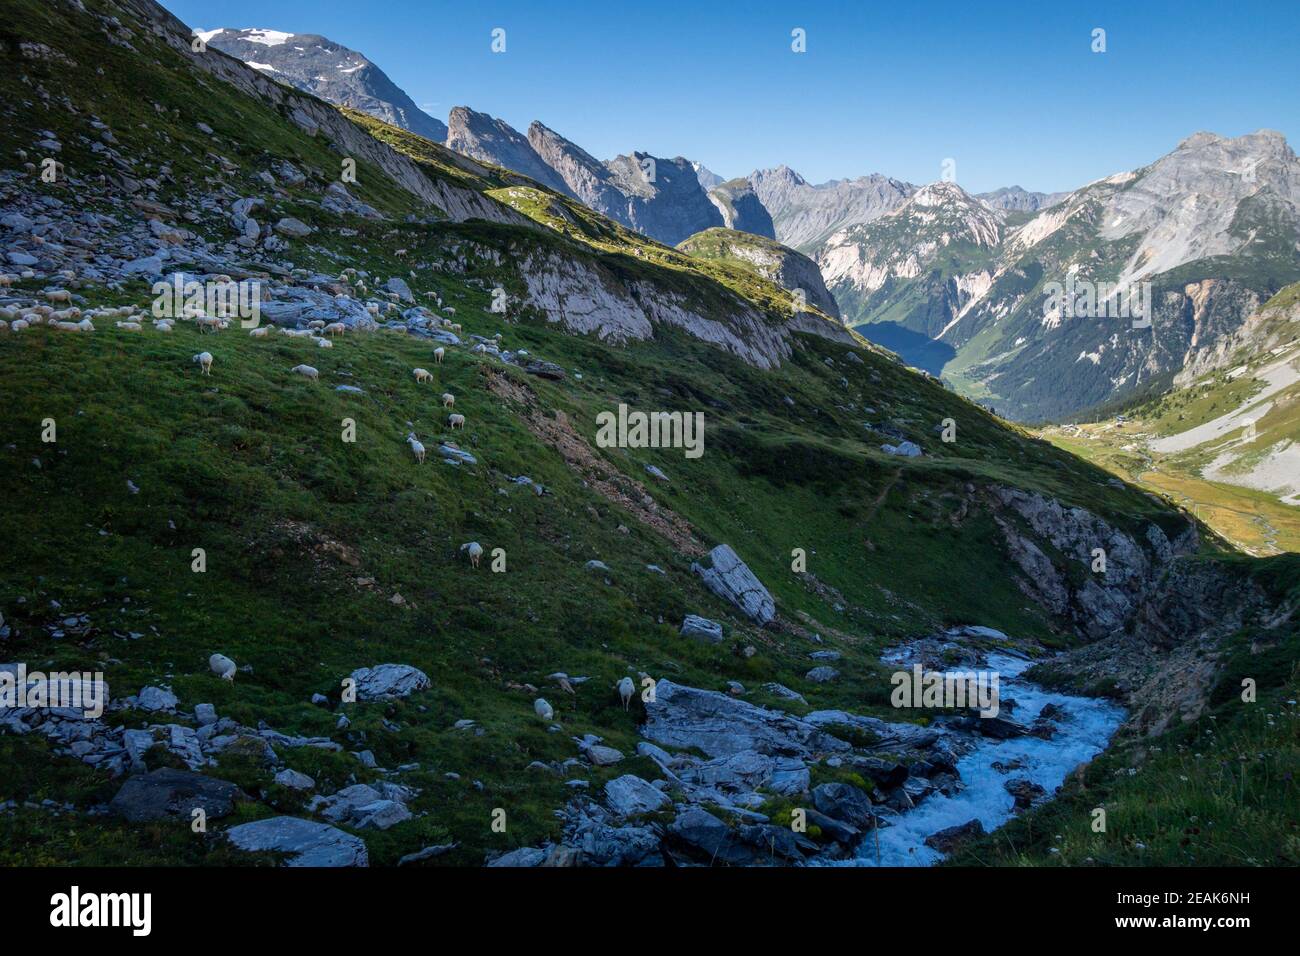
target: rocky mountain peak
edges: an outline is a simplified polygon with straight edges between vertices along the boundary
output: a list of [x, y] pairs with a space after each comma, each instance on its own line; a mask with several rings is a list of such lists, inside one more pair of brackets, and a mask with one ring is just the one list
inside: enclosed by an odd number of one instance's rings
[[379, 67], [360, 53], [318, 34], [297, 34], [263, 28], [230, 29], [218, 28], [197, 34], [210, 46], [239, 59], [268, 76], [338, 105], [353, 108], [437, 142], [445, 142], [448, 127], [421, 110]]
[[570, 196], [574, 195], [562, 179], [538, 154], [528, 139], [502, 120], [464, 106], [456, 106], [449, 112], [447, 144], [449, 148], [478, 160], [495, 164], [526, 176], [549, 188]]

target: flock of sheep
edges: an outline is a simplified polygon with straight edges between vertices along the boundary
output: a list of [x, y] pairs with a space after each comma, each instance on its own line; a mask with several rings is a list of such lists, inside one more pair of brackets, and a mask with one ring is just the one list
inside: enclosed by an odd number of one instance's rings
[[[11, 305], [0, 307], [0, 331], [20, 332], [34, 325], [43, 324], [61, 331], [95, 332], [95, 318], [115, 319], [115, 328], [125, 332], [138, 332], [144, 329], [144, 316], [136, 306], [106, 307], [84, 310], [72, 305], [72, 293], [65, 289], [51, 289], [42, 293], [48, 304], [20, 307]], [[331, 348], [335, 337], [346, 334], [348, 328], [341, 322], [327, 323], [316, 319], [303, 330], [261, 325], [250, 330], [249, 337], [261, 339], [276, 331], [285, 336], [311, 338], [318, 347]], [[217, 652], [209, 658], [210, 671], [222, 679], [233, 682], [236, 672], [235, 661]], [[192, 318], [200, 334], [222, 332], [230, 327], [231, 319], [219, 316], [201, 315]], [[625, 675], [615, 686], [626, 711], [635, 693], [634, 681]], [[478, 569], [484, 550], [480, 542], [474, 541], [461, 545], [460, 550], [467, 553], [471, 567]], [[203, 375], [211, 376], [214, 359], [212, 352], [202, 351], [191, 357]], [[537, 698], [534, 704], [534, 713], [548, 723], [554, 719], [554, 709], [544, 698]], [[417, 463], [424, 463], [427, 450], [412, 431], [406, 438]], [[319, 380], [319, 371], [310, 365], [298, 364], [289, 371], [313, 381]], [[175, 318], [153, 318], [152, 323], [155, 332], [172, 332]], [[434, 375], [426, 369], [418, 367], [412, 370], [417, 384], [433, 383]], [[451, 429], [464, 428], [466, 419], [463, 414], [450, 412], [447, 423]], [[21, 277], [0, 272], [0, 288], [8, 288]], [[445, 391], [440, 398], [445, 409], [454, 409], [455, 395]], [[435, 364], [443, 364], [446, 349], [440, 346], [433, 350]], [[442, 319], [443, 327], [455, 333], [461, 333], [462, 325]], [[379, 316], [380, 304], [371, 303], [366, 307], [372, 316]], [[69, 283], [76, 277], [69, 270], [61, 274]], [[454, 309], [448, 306], [445, 311], [454, 315]], [[390, 301], [389, 312], [396, 307]]]

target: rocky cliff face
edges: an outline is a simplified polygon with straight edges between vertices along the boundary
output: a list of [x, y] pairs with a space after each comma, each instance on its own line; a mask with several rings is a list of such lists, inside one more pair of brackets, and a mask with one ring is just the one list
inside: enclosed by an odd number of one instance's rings
[[551, 320], [578, 334], [592, 334], [613, 344], [653, 338], [655, 324], [671, 325], [730, 352], [758, 368], [777, 368], [791, 353], [790, 337], [794, 331], [808, 331], [852, 345], [855, 341], [846, 329], [816, 317], [795, 316], [783, 322], [762, 314], [737, 298], [729, 316], [706, 315], [685, 297], [648, 282], [622, 282], [594, 263], [537, 250], [519, 262], [519, 273], [528, 291], [524, 305], [538, 310]]
[[477, 160], [494, 164], [524, 175], [553, 190], [569, 196], [576, 195], [535, 150], [527, 139], [503, 121], [462, 106], [457, 106], [450, 111], [447, 141], [448, 148]]
[[773, 219], [777, 240], [798, 250], [805, 251], [836, 230], [851, 225], [873, 221], [901, 205], [916, 188], [910, 184], [876, 174], [851, 180], [839, 180], [813, 186], [785, 165], [775, 169], [755, 171], [748, 178], [755, 193]]
[[834, 297], [826, 288], [816, 264], [806, 256], [780, 244], [749, 233], [723, 229], [710, 229], [696, 235], [679, 244], [678, 248], [695, 257], [733, 262], [753, 271], [791, 292], [802, 291], [806, 304], [835, 319], [840, 319], [840, 309]]
[[376, 65], [360, 53], [317, 34], [296, 34], [264, 29], [220, 29], [202, 32], [201, 37], [211, 46], [240, 59], [273, 79], [290, 84], [332, 103], [353, 108], [439, 143], [446, 141], [447, 125], [425, 113]]
[[871, 222], [838, 230], [822, 246], [816, 258], [829, 288], [853, 307], [847, 310], [852, 320], [870, 322], [882, 317], [929, 338], [938, 338], [986, 288], [992, 279], [988, 263], [1003, 237], [1004, 213], [965, 193], [956, 183], [942, 182], [921, 187], [897, 208]]
[[775, 239], [775, 229], [771, 216], [747, 180], [734, 180], [709, 189], [708, 196], [722, 216], [725, 228]]
[[722, 224], [722, 218], [701, 187], [694, 165], [682, 158], [666, 159], [639, 152], [602, 162], [538, 121], [530, 125], [527, 138], [503, 122], [460, 106], [451, 112], [448, 146], [468, 156], [511, 169], [581, 202], [615, 221], [667, 245], [674, 245], [697, 231]]
[[[1021, 590], [1091, 642], [1052, 666], [1081, 686], [1109, 684], [1131, 709], [1127, 727], [1131, 733], [1154, 734], [1200, 715], [1217, 674], [1221, 640], [1247, 625], [1272, 630], [1286, 627], [1296, 608], [1273, 606], [1260, 587], [1229, 566], [1198, 555], [1198, 532], [1190, 521], [1170, 535], [1153, 523], [1136, 532], [1123, 530], [1082, 508], [1069, 507], [1040, 494], [997, 486], [989, 492], [1009, 556], [1021, 573]], [[1105, 570], [1094, 570], [1100, 555]]]

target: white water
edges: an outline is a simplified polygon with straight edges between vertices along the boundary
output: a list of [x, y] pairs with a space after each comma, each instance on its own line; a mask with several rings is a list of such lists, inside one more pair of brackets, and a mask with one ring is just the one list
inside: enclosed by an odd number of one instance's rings
[[[926, 866], [943, 859], [941, 854], [923, 844], [927, 836], [977, 817], [988, 832], [1004, 824], [1012, 815], [1014, 800], [1003, 785], [1009, 780], [1025, 776], [1045, 789], [1048, 798], [1073, 769], [1102, 751], [1124, 718], [1123, 708], [1103, 699], [1073, 696], [1050, 691], [1018, 677], [1033, 662], [992, 653], [982, 668], [1000, 673], [1000, 697], [1015, 699], [1014, 720], [1029, 725], [1047, 704], [1054, 703], [1064, 711], [1051, 741], [1029, 736], [1002, 741], [981, 737], [974, 750], [959, 760], [957, 766], [964, 789], [950, 797], [936, 792], [927, 796], [912, 810], [885, 818], [891, 825], [878, 829], [881, 866]], [[876, 866], [876, 836], [869, 833], [860, 848], [858, 858], [832, 865]], [[993, 768], [992, 763], [1019, 761], [1024, 765], [1005, 774]]]

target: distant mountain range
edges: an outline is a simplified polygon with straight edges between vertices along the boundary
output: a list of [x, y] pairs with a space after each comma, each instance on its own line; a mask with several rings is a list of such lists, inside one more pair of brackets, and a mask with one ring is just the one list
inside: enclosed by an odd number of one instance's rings
[[[440, 142], [461, 154], [522, 174], [666, 245], [674, 246], [705, 230], [728, 230], [773, 240], [815, 261], [845, 323], [1010, 418], [1038, 420], [1073, 418], [1167, 388], [1185, 368], [1195, 368], [1282, 286], [1300, 277], [1300, 165], [1281, 134], [1265, 131], [1233, 139], [1199, 132], [1147, 167], [1113, 175], [1068, 193], [1040, 193], [1013, 186], [971, 195], [954, 182], [917, 185], [878, 174], [811, 184], [785, 165], [728, 181], [699, 162], [636, 151], [603, 161], [538, 121], [523, 135], [501, 120], [462, 106], [451, 110], [447, 127], [423, 113], [366, 57], [322, 37], [263, 30], [217, 30], [205, 34], [209, 42], [275, 78]], [[1050, 291], [1064, 285], [1102, 294], [1080, 308], [1052, 309]], [[1122, 305], [1148, 299], [1151, 314], [1134, 319]], [[719, 249], [716, 236], [703, 247]]]

